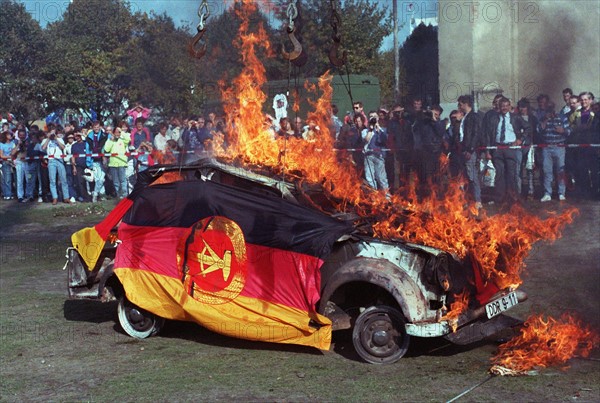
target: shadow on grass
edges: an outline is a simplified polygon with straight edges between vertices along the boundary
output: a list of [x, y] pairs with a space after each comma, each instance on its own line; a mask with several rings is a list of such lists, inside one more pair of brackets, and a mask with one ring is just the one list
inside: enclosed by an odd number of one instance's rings
[[69, 321], [99, 323], [114, 321], [116, 317], [117, 302], [102, 303], [94, 300], [65, 300], [63, 308], [65, 319]]

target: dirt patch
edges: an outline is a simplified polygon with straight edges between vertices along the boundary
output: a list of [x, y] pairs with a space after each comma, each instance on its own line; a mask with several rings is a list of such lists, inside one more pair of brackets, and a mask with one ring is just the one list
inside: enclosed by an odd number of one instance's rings
[[[591, 359], [572, 358], [567, 368], [542, 369], [537, 376], [515, 378], [489, 377], [490, 359], [498, 345], [490, 342], [464, 347], [451, 345], [441, 339], [414, 339], [406, 357], [392, 366], [375, 366], [359, 362], [345, 333], [336, 334], [331, 352], [299, 347], [237, 340], [214, 334], [192, 323], [169, 322], [158, 337], [140, 341], [127, 337], [115, 323], [115, 303], [67, 300], [64, 253], [72, 231], [94, 224], [113, 206], [109, 201], [88, 211], [89, 205], [56, 207], [46, 204], [2, 204], [0, 246], [0, 394], [3, 401], [89, 400], [98, 401], [112, 400], [145, 401], [168, 400], [355, 401], [445, 401], [478, 384], [463, 400], [514, 401], [600, 401], [600, 351], [593, 351]], [[522, 289], [528, 293], [529, 300], [513, 309], [511, 315], [524, 319], [534, 313], [544, 313], [557, 317], [565, 311], [573, 312], [587, 324], [600, 329], [600, 224], [600, 202], [574, 202], [581, 212], [556, 243], [538, 243], [528, 258]], [[534, 212], [543, 206], [536, 202], [526, 206]], [[561, 208], [556, 204], [544, 208]]]

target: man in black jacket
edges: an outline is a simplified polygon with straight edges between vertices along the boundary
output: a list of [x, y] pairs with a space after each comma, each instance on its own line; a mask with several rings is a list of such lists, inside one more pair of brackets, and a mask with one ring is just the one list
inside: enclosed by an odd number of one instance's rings
[[499, 147], [491, 152], [492, 159], [496, 172], [495, 184], [496, 192], [496, 202], [501, 203], [514, 204], [518, 199], [517, 166], [519, 160], [517, 155], [522, 152], [520, 148], [509, 148], [512, 146], [520, 146], [527, 131], [527, 124], [518, 114], [512, 113], [511, 100], [502, 97], [499, 101], [500, 111], [492, 115], [488, 123], [486, 137], [488, 146], [494, 146]]
[[471, 97], [467, 95], [463, 95], [458, 98], [458, 108], [465, 115], [461, 121], [459, 131], [459, 137], [457, 143], [464, 162], [464, 173], [469, 183], [477, 208], [481, 208], [481, 185], [479, 175], [478, 153], [477, 148], [482, 145], [481, 128], [481, 120], [479, 115], [473, 109], [473, 102]]

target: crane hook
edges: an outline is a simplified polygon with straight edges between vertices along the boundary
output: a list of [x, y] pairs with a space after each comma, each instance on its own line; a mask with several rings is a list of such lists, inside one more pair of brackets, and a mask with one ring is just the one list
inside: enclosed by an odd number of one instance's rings
[[200, 22], [197, 26], [197, 33], [194, 37], [188, 44], [187, 49], [190, 56], [194, 58], [199, 59], [203, 57], [207, 51], [206, 44], [201, 45], [197, 51], [194, 47], [200, 42], [206, 31], [205, 23], [206, 19], [210, 16], [210, 10], [207, 1], [203, 0], [198, 10], [198, 14], [200, 18]]

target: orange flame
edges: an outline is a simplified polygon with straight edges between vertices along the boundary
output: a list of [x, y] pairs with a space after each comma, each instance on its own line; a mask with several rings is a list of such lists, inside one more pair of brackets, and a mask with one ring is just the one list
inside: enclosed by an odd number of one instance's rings
[[440, 319], [443, 321], [448, 321], [451, 327], [453, 332], [457, 330], [456, 329], [458, 324], [458, 318], [462, 312], [466, 311], [468, 307], [469, 303], [469, 294], [466, 290], [460, 294], [454, 295], [454, 301], [450, 305], [450, 310]]
[[549, 317], [545, 319], [541, 314], [532, 316], [526, 320], [519, 336], [500, 346], [498, 352], [491, 360], [493, 364], [509, 370], [513, 374], [522, 374], [534, 369], [565, 364], [569, 359], [576, 356], [587, 357], [594, 347], [597, 347], [600, 340], [598, 333], [583, 325], [575, 318], [568, 314], [563, 314], [559, 320]]
[[[492, 282], [500, 288], [515, 287], [522, 283], [520, 275], [524, 267], [523, 261], [537, 240], [555, 240], [564, 226], [572, 222], [576, 209], [568, 208], [561, 214], [551, 214], [544, 219], [529, 214], [517, 205], [508, 213], [488, 217], [484, 211], [478, 211], [465, 199], [465, 182], [453, 181], [444, 189], [432, 187], [429, 197], [418, 199], [415, 181], [406, 189], [390, 197], [382, 192], [374, 192], [362, 184], [361, 173], [357, 171], [349, 158], [340, 158], [333, 148], [334, 140], [330, 130], [331, 75], [327, 72], [319, 80], [318, 87], [307, 86], [307, 90], [320, 94], [309, 117], [315, 121], [319, 128], [313, 142], [296, 139], [278, 139], [265, 121], [263, 106], [267, 98], [261, 87], [266, 81], [265, 69], [256, 52], [261, 49], [268, 53], [271, 48], [266, 32], [262, 26], [251, 32], [248, 16], [256, 10], [256, 5], [249, 0], [244, 0], [243, 5], [237, 12], [242, 21], [239, 31], [239, 47], [245, 67], [229, 88], [221, 84], [226, 113], [230, 118], [228, 123], [229, 147], [225, 151], [220, 140], [212, 142], [216, 157], [270, 169], [275, 173], [294, 177], [311, 184], [320, 184], [336, 210], [357, 213], [362, 221], [371, 224], [374, 236], [387, 239], [399, 239], [442, 249], [464, 259], [469, 253], [480, 263], [484, 283]], [[442, 166], [447, 168], [447, 161], [442, 159]]]

